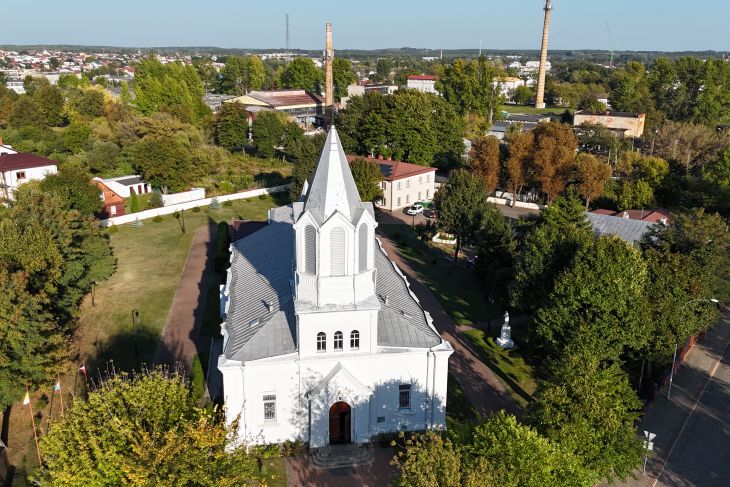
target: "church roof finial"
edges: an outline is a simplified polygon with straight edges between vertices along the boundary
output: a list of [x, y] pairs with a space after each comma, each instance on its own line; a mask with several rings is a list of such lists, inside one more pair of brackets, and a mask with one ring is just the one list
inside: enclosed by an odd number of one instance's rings
[[334, 211], [339, 211], [349, 219], [353, 218], [355, 209], [363, 206], [346, 157], [336, 130], [333, 124], [329, 129], [324, 147], [307, 193], [305, 204], [305, 210], [318, 209], [322, 212], [321, 216], [325, 221]]

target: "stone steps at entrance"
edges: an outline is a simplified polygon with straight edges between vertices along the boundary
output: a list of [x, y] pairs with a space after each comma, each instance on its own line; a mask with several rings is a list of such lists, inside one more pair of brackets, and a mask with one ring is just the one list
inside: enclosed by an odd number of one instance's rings
[[312, 449], [310, 452], [310, 464], [316, 468], [325, 469], [332, 469], [350, 467], [369, 464], [374, 461], [374, 452], [371, 444], [364, 444], [360, 445], [354, 444], [348, 444], [346, 445], [329, 445], [325, 447]]

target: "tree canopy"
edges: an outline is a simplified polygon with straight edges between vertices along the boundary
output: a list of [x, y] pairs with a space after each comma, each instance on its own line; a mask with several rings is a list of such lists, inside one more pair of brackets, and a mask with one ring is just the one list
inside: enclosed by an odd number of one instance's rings
[[321, 88], [323, 84], [323, 71], [316, 67], [313, 60], [307, 57], [297, 57], [288, 64], [281, 75], [281, 82], [283, 87], [293, 89], [302, 89], [315, 94], [321, 92]]
[[454, 170], [436, 195], [435, 200], [439, 218], [440, 228], [456, 238], [454, 255], [457, 259], [462, 245], [466, 242], [474, 241], [485, 220], [485, 216], [487, 212], [487, 196], [482, 183], [476, 176], [464, 170]]
[[363, 158], [356, 158], [350, 165], [351, 169], [360, 197], [362, 201], [375, 201], [380, 199], [383, 195], [380, 185], [383, 178], [379, 166], [376, 162], [370, 161]]
[[105, 485], [173, 486], [177, 485], [230, 486], [246, 484], [251, 478], [256, 466], [255, 458], [247, 454], [244, 448], [233, 448], [234, 430], [221, 425], [214, 413], [196, 407], [190, 389], [182, 376], [159, 369], [146, 372], [105, 378], [87, 399], [77, 398], [64, 417], [56, 420], [40, 442], [44, 463], [36, 480], [40, 486]]

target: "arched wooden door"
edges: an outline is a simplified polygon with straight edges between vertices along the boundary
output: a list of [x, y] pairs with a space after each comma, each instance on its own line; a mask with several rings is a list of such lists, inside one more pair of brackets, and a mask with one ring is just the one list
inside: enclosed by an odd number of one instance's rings
[[333, 404], [330, 409], [329, 414], [329, 444], [346, 444], [351, 442], [351, 408], [348, 403], [341, 401]]

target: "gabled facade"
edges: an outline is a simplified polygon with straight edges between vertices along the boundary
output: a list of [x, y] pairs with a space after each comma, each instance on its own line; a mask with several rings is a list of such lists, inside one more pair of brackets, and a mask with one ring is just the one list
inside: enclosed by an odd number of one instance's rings
[[12, 199], [14, 193], [18, 186], [28, 181], [44, 179], [48, 175], [57, 173], [57, 163], [53, 160], [27, 153], [20, 153], [13, 150], [8, 145], [3, 145], [0, 139], [0, 198], [4, 197]]
[[217, 363], [223, 377], [227, 421], [239, 420], [239, 437], [242, 442], [259, 444], [301, 439], [314, 448], [337, 443], [365, 443], [378, 433], [405, 430], [419, 430], [444, 426], [448, 358], [453, 351], [449, 343], [442, 340], [409, 288], [407, 280], [385, 254], [375, 236], [376, 224], [372, 204], [361, 202], [336, 130], [332, 128], [313, 176], [300, 201], [270, 211], [268, 225], [233, 244], [231, 267], [222, 293], [224, 350]]

